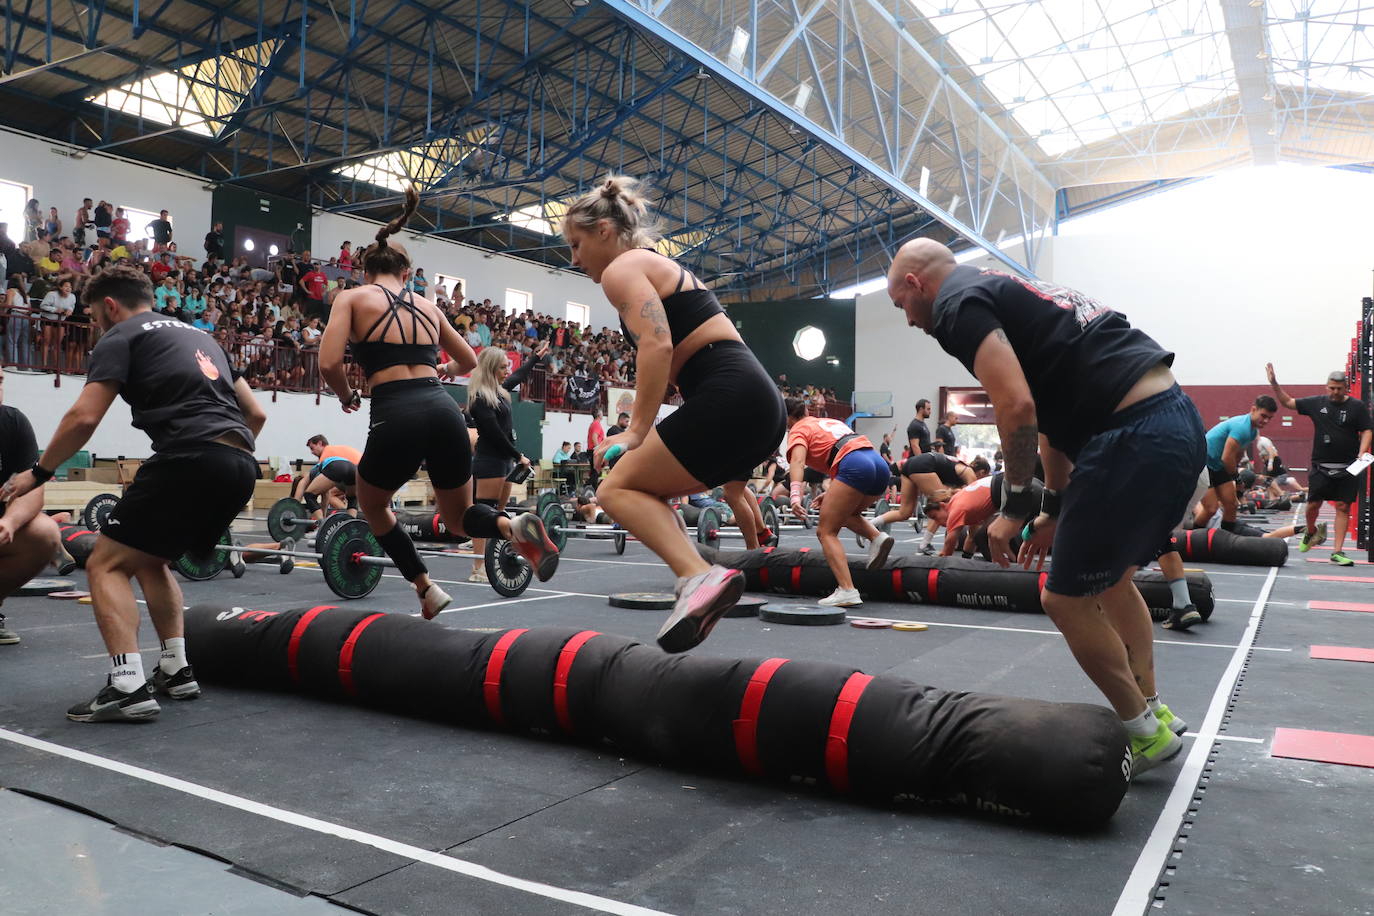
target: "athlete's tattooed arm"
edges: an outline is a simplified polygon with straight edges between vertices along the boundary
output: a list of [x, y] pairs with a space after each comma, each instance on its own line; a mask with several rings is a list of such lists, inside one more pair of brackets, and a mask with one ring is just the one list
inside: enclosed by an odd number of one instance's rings
[[1006, 480], [1011, 485], [1026, 485], [1033, 477], [1039, 438], [1035, 405], [1020, 362], [1005, 333], [1001, 328], [996, 328], [982, 341], [975, 355], [974, 370], [993, 404], [1004, 455]]

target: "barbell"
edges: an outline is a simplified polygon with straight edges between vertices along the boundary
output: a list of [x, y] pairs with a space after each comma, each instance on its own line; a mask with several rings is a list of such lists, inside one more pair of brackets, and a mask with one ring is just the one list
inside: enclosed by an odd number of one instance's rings
[[[348, 599], [364, 597], [376, 589], [384, 568], [395, 568], [394, 562], [387, 557], [365, 521], [339, 513], [326, 519], [317, 531], [315, 552], [296, 550], [294, 538], [283, 539], [279, 548], [248, 548], [234, 542], [227, 529], [214, 547], [202, 554], [184, 554], [173, 565], [187, 579], [198, 581], [211, 579], [229, 567], [237, 577], [243, 575], [242, 553], [280, 557], [279, 571], [283, 574], [291, 572], [297, 559], [317, 561], [327, 585], [336, 595]], [[504, 597], [516, 597], [527, 589], [533, 577], [533, 569], [508, 540], [488, 539], [484, 562], [491, 588]], [[418, 550], [426, 558], [468, 559], [470, 555], [440, 550]]]
[[[289, 496], [276, 501], [270, 509], [266, 518], [267, 529], [272, 539], [279, 542], [289, 537], [297, 538], [313, 528], [319, 523], [310, 517], [305, 507], [301, 502]], [[102, 493], [91, 498], [81, 512], [81, 518], [88, 530], [99, 531], [108, 520], [110, 514], [120, 501], [120, 497], [111, 493]], [[235, 516], [235, 521], [259, 522], [255, 517]]]

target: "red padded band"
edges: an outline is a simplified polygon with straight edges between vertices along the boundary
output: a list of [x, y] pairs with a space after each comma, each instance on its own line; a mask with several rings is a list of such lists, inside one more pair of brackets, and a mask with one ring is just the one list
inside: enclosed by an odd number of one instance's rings
[[571, 668], [579, 651], [590, 639], [600, 634], [596, 631], [587, 630], [576, 634], [565, 644], [558, 657], [553, 684], [553, 701], [557, 720], [565, 732], [572, 734], [574, 730], [568, 705], [567, 687]]
[[854, 714], [861, 695], [874, 677], [856, 672], [849, 677], [839, 695], [832, 716], [826, 743], [825, 758], [827, 776], [833, 788], [841, 792], [849, 791], [849, 770], [848, 736]]
[[305, 632], [313, 621], [324, 611], [336, 608], [338, 606], [318, 606], [308, 610], [297, 622], [290, 636], [287, 649], [287, 660], [288, 674], [294, 682], [299, 683], [298, 656], [300, 643]]
[[500, 684], [503, 666], [510, 647], [519, 637], [528, 632], [528, 628], [509, 630], [500, 637], [489, 658], [484, 681], [484, 697], [487, 710], [494, 722], [504, 725], [504, 720], [500, 696]]
[[940, 570], [936, 568], [929, 569], [927, 584], [927, 599], [928, 603], [938, 603], [938, 581]]
[[732, 722], [738, 758], [744, 770], [752, 775], [764, 776], [764, 769], [758, 756], [757, 739], [758, 714], [769, 682], [779, 668], [787, 663], [789, 659], [771, 658], [762, 662], [752, 676], [742, 699], [738, 719]]
[[340, 682], [346, 692], [352, 695], [356, 695], [356, 690], [354, 685], [352, 664], [355, 648], [359, 638], [364, 630], [374, 622], [386, 615], [379, 612], [364, 618], [356, 625], [346, 640], [340, 652], [338, 667]]

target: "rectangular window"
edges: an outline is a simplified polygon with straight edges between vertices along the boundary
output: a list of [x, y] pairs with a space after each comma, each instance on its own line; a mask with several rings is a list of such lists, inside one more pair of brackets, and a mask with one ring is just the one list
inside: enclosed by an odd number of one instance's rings
[[576, 323], [583, 329], [589, 328], [590, 322], [590, 310], [589, 306], [571, 301], [566, 302], [566, 317], [567, 321]]
[[437, 294], [437, 287], [442, 286], [447, 296], [452, 300], [461, 304], [465, 303], [466, 297], [466, 282], [463, 278], [437, 273], [433, 277], [434, 286]]
[[[129, 239], [130, 243], [143, 238], [151, 239], [153, 234], [147, 227], [149, 223], [160, 218], [160, 213], [152, 211], [147, 211], [127, 205], [121, 205], [125, 212], [125, 217], [129, 222]], [[169, 215], [169, 222], [174, 222]]]
[[[8, 237], [16, 243], [25, 241], [25, 228], [24, 211], [32, 194], [32, 188], [27, 185], [0, 179], [0, 222], [8, 223]], [[42, 211], [45, 219], [48, 213], [45, 206]]]
[[505, 294], [504, 311], [508, 314], [520, 314], [532, 307], [532, 295], [528, 292], [507, 288]]

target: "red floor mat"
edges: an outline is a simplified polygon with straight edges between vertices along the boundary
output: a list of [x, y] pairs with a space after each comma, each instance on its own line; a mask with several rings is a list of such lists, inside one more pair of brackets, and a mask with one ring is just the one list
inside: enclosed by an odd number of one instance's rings
[[1271, 749], [1271, 756], [1374, 768], [1374, 736], [1370, 736], [1298, 729], [1278, 728], [1275, 733]]

